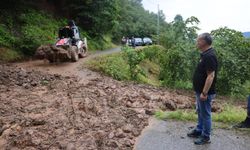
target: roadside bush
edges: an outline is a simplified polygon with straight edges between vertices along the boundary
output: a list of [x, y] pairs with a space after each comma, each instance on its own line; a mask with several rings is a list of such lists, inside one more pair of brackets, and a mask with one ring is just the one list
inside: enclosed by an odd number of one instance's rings
[[247, 82], [249, 82], [250, 78], [250, 70], [249, 72], [250, 64], [250, 42], [243, 37], [242, 33], [231, 29], [225, 28], [220, 28], [220, 29], [212, 31], [212, 35], [214, 36], [214, 46], [217, 52], [219, 63], [219, 69], [217, 86], [220, 93], [224, 94], [237, 95], [242, 95], [243, 97], [250, 93], [250, 90], [246, 90], [249, 88]]
[[125, 47], [123, 48], [125, 59], [126, 59], [129, 66], [131, 78], [132, 80], [136, 80], [137, 79], [137, 75], [141, 73], [142, 73], [142, 71], [139, 66], [140, 62], [145, 59], [145, 55], [143, 51], [141, 50], [136, 50], [129, 47]]
[[129, 67], [127, 63], [123, 58], [124, 58], [121, 53], [117, 54], [113, 54], [111, 55], [98, 57], [94, 59], [87, 62], [87, 67], [91, 68], [89, 69], [100, 71], [107, 75], [108, 75], [114, 78], [114, 79], [121, 80], [129, 80], [130, 78], [130, 76]]
[[104, 71], [105, 69], [105, 73], [109, 74], [111, 76], [115, 79], [120, 80], [128, 80], [130, 75], [129, 70], [128, 72], [129, 68], [129, 67], [126, 63], [122, 57], [116, 57], [112, 56], [114, 57], [109, 57], [106, 59], [106, 63], [104, 64], [106, 64], [103, 68]]
[[160, 63], [161, 67], [160, 80], [162, 80], [163, 85], [178, 88], [187, 88], [185, 87], [179, 87], [179, 85], [184, 85], [180, 82], [186, 83], [191, 81], [194, 70], [195, 67], [198, 61], [199, 55], [194, 46], [188, 43], [182, 43], [178, 44], [173, 47], [172, 48], [167, 50], [163, 60], [162, 58]]
[[19, 19], [21, 22], [21, 31], [22, 37], [20, 41], [17, 46], [18, 46], [21, 51], [26, 55], [32, 56], [34, 53], [37, 47], [43, 44], [49, 44], [54, 43], [57, 36], [58, 29], [66, 24], [66, 21], [53, 19], [53, 17], [45, 13], [32, 10], [30, 10], [20, 15]]
[[12, 43], [14, 43], [15, 39], [8, 30], [7, 28], [4, 24], [0, 24], [0, 47], [8, 47], [8, 48], [12, 46]]
[[[250, 92], [249, 88], [250, 72], [249, 70], [250, 66], [250, 42], [243, 37], [242, 33], [231, 29], [225, 28], [220, 28], [220, 29], [212, 31], [212, 35], [214, 39], [213, 47], [215, 48], [217, 55], [219, 63], [218, 77], [217, 82], [217, 90], [219, 94], [235, 96], [240, 97], [246, 97]], [[199, 53], [195, 47], [195, 43], [188, 40], [178, 39], [179, 41], [174, 45], [168, 45], [169, 41], [166, 41], [165, 46], [167, 43], [168, 48], [163, 54], [162, 58], [160, 62], [161, 67], [160, 80], [162, 80], [163, 85], [178, 88], [190, 89], [191, 87], [192, 76], [199, 59]], [[172, 34], [168, 34], [164, 36], [166, 39], [171, 39], [171, 37], [166, 38], [168, 36], [172, 36]], [[160, 40], [164, 43], [164, 38]]]
[[60, 27], [65, 25], [67, 23], [63, 20], [58, 20], [54, 18], [50, 15], [44, 12], [29, 9], [29, 10], [24, 11], [19, 15], [12, 13], [8, 13], [10, 12], [1, 10], [0, 18], [7, 18], [5, 19], [0, 19], [0, 47], [9, 49], [7, 51], [3, 51], [7, 53], [5, 54], [2, 53], [2, 56], [6, 56], [9, 58], [2, 58], [5, 60], [15, 60], [23, 56], [32, 56], [35, 52], [36, 48], [41, 45], [44, 44], [54, 43], [57, 36], [57, 31]]

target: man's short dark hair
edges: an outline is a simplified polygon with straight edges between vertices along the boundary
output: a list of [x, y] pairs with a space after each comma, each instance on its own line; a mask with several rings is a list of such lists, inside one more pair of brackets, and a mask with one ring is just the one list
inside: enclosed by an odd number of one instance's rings
[[203, 33], [198, 36], [205, 40], [208, 45], [212, 45], [213, 40], [211, 35], [208, 33]]

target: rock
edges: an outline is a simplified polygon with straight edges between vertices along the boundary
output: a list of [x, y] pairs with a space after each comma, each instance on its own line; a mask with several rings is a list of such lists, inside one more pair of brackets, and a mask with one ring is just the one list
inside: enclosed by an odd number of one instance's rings
[[37, 86], [37, 82], [33, 82], [35, 81], [31, 82], [31, 85], [34, 86], [32, 87]]
[[130, 124], [125, 125], [122, 129], [124, 131], [122, 132], [128, 133], [132, 132], [133, 126]]
[[218, 105], [220, 104], [213, 103], [212, 106], [212, 107], [211, 111], [214, 112], [222, 112], [222, 106]]
[[151, 98], [150, 94], [145, 92], [141, 92], [142, 97], [147, 100], [150, 100]]
[[112, 140], [107, 142], [107, 146], [114, 148], [120, 147], [119, 146], [119, 145], [117, 141]]
[[146, 109], [145, 112], [146, 115], [154, 115], [154, 112], [151, 110]]
[[76, 148], [73, 143], [69, 143], [68, 145], [67, 143], [66, 150], [76, 150]]
[[113, 132], [111, 132], [108, 136], [109, 139], [111, 139], [115, 136]]
[[119, 138], [123, 138], [126, 137], [122, 130], [123, 129], [118, 129], [116, 133], [115, 132], [115, 136]]
[[133, 129], [132, 134], [136, 137], [137, 137], [141, 134], [140, 133], [137, 129]]
[[113, 85], [109, 88], [113, 89], [116, 89], [116, 85]]
[[177, 105], [171, 100], [166, 100], [163, 102], [165, 107], [168, 109], [173, 111], [177, 109]]

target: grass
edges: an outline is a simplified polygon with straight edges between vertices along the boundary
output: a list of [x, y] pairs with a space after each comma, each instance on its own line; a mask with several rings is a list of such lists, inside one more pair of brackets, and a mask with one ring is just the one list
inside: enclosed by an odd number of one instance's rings
[[129, 66], [123, 58], [122, 55], [122, 53], [117, 53], [115, 54], [108, 55], [102, 56], [100, 56], [90, 60], [84, 64], [84, 65], [90, 69], [95, 71], [99, 71], [107, 75], [112, 77], [117, 80], [129, 80], [130, 78]]
[[[224, 107], [223, 111], [219, 113], [213, 113], [212, 115], [212, 119], [214, 122], [218, 122], [228, 124], [238, 123], [244, 120], [246, 116], [246, 110], [240, 107], [227, 104]], [[169, 119], [179, 120], [184, 121], [196, 121], [197, 119], [197, 115], [195, 111], [196, 110], [178, 110], [169, 112], [165, 112], [160, 110], [155, 112], [155, 117], [162, 120]]]
[[144, 83], [155, 86], [160, 86], [161, 84], [158, 78], [158, 77], [160, 73], [160, 66], [157, 64], [153, 62], [148, 59], [144, 60], [139, 64], [139, 65], [142, 70], [144, 72], [143, 76], [142, 74], [139, 74], [137, 78], [138, 82], [143, 83]]
[[[120, 52], [120, 53], [111, 54], [111, 55], [100, 56], [90, 60], [84, 64], [84, 65], [90, 69], [95, 71], [99, 71], [107, 75], [112, 77], [117, 80], [132, 80], [130, 67], [128, 61], [127, 56], [124, 52]], [[133, 80], [139, 83], [143, 83], [155, 86], [160, 86], [161, 84], [158, 78], [160, 71], [160, 66], [154, 62], [149, 60], [150, 59], [146, 59], [137, 65], [138, 72], [137, 77]]]
[[11, 49], [4, 48], [0, 48], [0, 61], [9, 62], [17, 60], [22, 58], [22, 55], [16, 51], [15, 51]]

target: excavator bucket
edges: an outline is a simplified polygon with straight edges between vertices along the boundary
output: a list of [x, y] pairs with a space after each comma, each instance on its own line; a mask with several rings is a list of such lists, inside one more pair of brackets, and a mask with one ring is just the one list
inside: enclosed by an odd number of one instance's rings
[[55, 62], [64, 62], [69, 61], [71, 60], [70, 47], [66, 48], [68, 47], [57, 47], [53, 45], [43, 45], [41, 46], [37, 49], [37, 50], [35, 54], [35, 57], [39, 59], [45, 59], [50, 60], [48, 61], [52, 63]]

